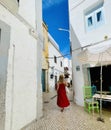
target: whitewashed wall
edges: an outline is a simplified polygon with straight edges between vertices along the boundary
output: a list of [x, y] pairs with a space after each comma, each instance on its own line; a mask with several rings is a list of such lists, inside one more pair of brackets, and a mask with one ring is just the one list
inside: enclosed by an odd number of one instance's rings
[[[111, 15], [108, 13], [111, 12], [110, 4], [111, 6], [111, 1], [107, 0], [106, 1], [102, 0], [101, 1], [95, 0], [80, 0], [72, 1], [74, 0], [69, 0], [69, 10], [70, 32], [71, 36], [72, 52], [72, 58], [73, 76], [73, 84], [75, 92], [75, 102], [80, 105], [83, 105], [84, 100], [83, 99], [83, 87], [85, 84], [83, 69], [82, 65], [79, 61], [77, 57], [78, 53], [80, 53], [81, 49], [80, 51], [79, 49], [75, 51], [75, 49], [80, 48], [81, 46], [83, 47], [87, 45], [99, 42], [104, 40], [106, 35], [109, 38], [111, 38], [111, 29], [109, 28], [111, 25]], [[88, 9], [93, 8], [97, 5], [99, 5], [102, 1], [103, 3], [103, 5], [105, 14], [105, 24], [98, 28], [99, 29], [94, 29], [88, 32], [86, 31], [85, 24], [85, 13]], [[76, 68], [78, 66], [80, 67], [80, 71], [77, 71]]]
[[[10, 45], [9, 47], [8, 54], [8, 67], [6, 68], [7, 72], [7, 77], [6, 82], [7, 80], [6, 89], [6, 95], [2, 95], [5, 96], [5, 114], [4, 112], [5, 118], [5, 128], [2, 130], [18, 130], [23, 127], [37, 118], [42, 116], [42, 96], [41, 79], [39, 78], [37, 79], [38, 74], [40, 77], [41, 73], [40, 69], [41, 67], [41, 60], [39, 63], [37, 60], [38, 56], [40, 61], [41, 57], [42, 47], [42, 45], [39, 45], [42, 42], [40, 38], [38, 45], [36, 40], [29, 32], [30, 28], [26, 23], [26, 22], [22, 21], [16, 16], [16, 17], [7, 10], [7, 9], [0, 5], [0, 19], [3, 23], [7, 24], [10, 28], [10, 41], [8, 41]], [[24, 0], [20, 2], [20, 13], [29, 24], [30, 26], [30, 23], [35, 30], [35, 24], [35, 4], [35, 0], [28, 2]], [[38, 16], [40, 22], [40, 18], [41, 20], [40, 26], [39, 25], [40, 32], [42, 32], [42, 28], [40, 28], [42, 25], [42, 21], [41, 16]], [[26, 2], [28, 6], [28, 8], [26, 8], [26, 7]], [[28, 14], [29, 11], [32, 14]], [[5, 36], [4, 34], [4, 38], [8, 38]], [[39, 70], [38, 72], [37, 68], [38, 66]], [[1, 33], [2, 35], [2, 31], [1, 29]], [[4, 89], [1, 90], [4, 91]], [[24, 12], [26, 11], [27, 13]]]
[[[111, 22], [111, 18], [109, 14], [109, 13], [111, 10], [109, 6], [111, 3], [111, 1], [106, 0], [105, 2], [104, 0], [104, 4], [103, 7], [104, 5], [105, 15], [105, 24], [101, 27], [97, 29], [95, 29], [89, 32], [86, 32], [85, 23], [84, 15], [86, 11], [88, 8], [92, 8], [96, 6], [95, 5], [103, 2], [103, 0], [100, 1], [96, 0], [84, 0], [84, 2], [82, 2], [82, 3], [78, 1], [81, 4], [77, 5], [79, 4], [72, 4], [70, 8], [70, 23], [72, 27], [75, 32], [75, 33], [78, 38], [81, 45], [82, 46], [84, 46], [92, 43], [92, 44], [99, 41], [104, 40], [104, 38], [107, 34], [108, 37], [111, 37], [111, 33], [110, 33], [111, 31], [109, 27]], [[70, 1], [72, 0], [68, 0]], [[79, 0], [81, 1], [83, 0]]]
[[[35, 16], [35, 0], [30, 0], [32, 1], [28, 0], [30, 1], [25, 0], [21, 0], [19, 4], [19, 12], [20, 16], [21, 16], [27, 21], [28, 21], [34, 28], [36, 24], [35, 23], [35, 19], [36, 21]], [[38, 5], [39, 7], [39, 4]]]
[[[57, 81], [59, 79], [59, 75], [62, 74], [64, 74], [64, 63], [63, 65], [64, 61], [64, 58], [61, 53], [59, 49], [59, 46], [58, 45], [54, 40], [51, 35], [47, 35], [49, 36], [49, 88], [50, 90], [54, 90], [55, 84], [55, 78], [54, 76], [52, 80], [50, 77], [50, 76], [52, 73], [57, 76]], [[57, 58], [57, 63], [54, 63], [54, 56], [58, 57]], [[60, 65], [61, 63], [60, 63], [62, 60], [62, 68]]]

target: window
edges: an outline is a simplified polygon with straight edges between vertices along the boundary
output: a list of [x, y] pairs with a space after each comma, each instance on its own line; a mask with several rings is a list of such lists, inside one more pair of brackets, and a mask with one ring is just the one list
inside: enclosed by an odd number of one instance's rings
[[85, 15], [86, 30], [87, 31], [91, 31], [92, 29], [96, 29], [97, 28], [103, 24], [104, 24], [104, 14], [103, 3], [102, 5], [96, 8], [91, 11], [88, 11]]
[[58, 57], [54, 56], [54, 63], [57, 63], [57, 58]]
[[55, 74], [55, 85], [57, 82], [57, 76]]
[[62, 68], [62, 62], [61, 60], [60, 65]]
[[100, 10], [97, 14], [97, 22], [103, 21], [102, 20], [102, 12]]
[[86, 27], [87, 31], [88, 31], [94, 28], [94, 15], [95, 14], [91, 13], [87, 15], [86, 16]]
[[104, 14], [103, 7], [101, 7], [101, 8], [96, 10], [95, 13], [95, 17], [96, 27], [97, 27], [103, 24], [104, 22]]
[[88, 20], [88, 25], [89, 27], [93, 25], [92, 17], [89, 17]]

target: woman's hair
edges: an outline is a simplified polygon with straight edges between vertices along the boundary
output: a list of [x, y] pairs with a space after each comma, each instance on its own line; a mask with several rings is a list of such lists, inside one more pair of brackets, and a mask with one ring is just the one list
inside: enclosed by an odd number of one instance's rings
[[65, 76], [61, 75], [59, 77], [59, 82], [64, 82], [64, 77]]

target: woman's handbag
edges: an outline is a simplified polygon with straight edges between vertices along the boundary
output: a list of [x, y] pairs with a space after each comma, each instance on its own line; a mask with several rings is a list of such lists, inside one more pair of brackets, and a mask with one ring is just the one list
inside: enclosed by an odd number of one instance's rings
[[67, 86], [65, 88], [67, 93], [69, 93], [70, 92]]

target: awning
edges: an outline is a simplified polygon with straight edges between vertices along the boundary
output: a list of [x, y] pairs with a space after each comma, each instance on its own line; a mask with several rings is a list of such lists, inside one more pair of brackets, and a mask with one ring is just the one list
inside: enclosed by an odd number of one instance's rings
[[96, 45], [92, 45], [92, 46], [86, 48], [79, 53], [78, 57], [81, 63], [82, 62], [84, 64], [99, 65], [100, 65], [102, 61], [102, 65], [111, 64], [111, 39], [110, 41], [106, 41]]

